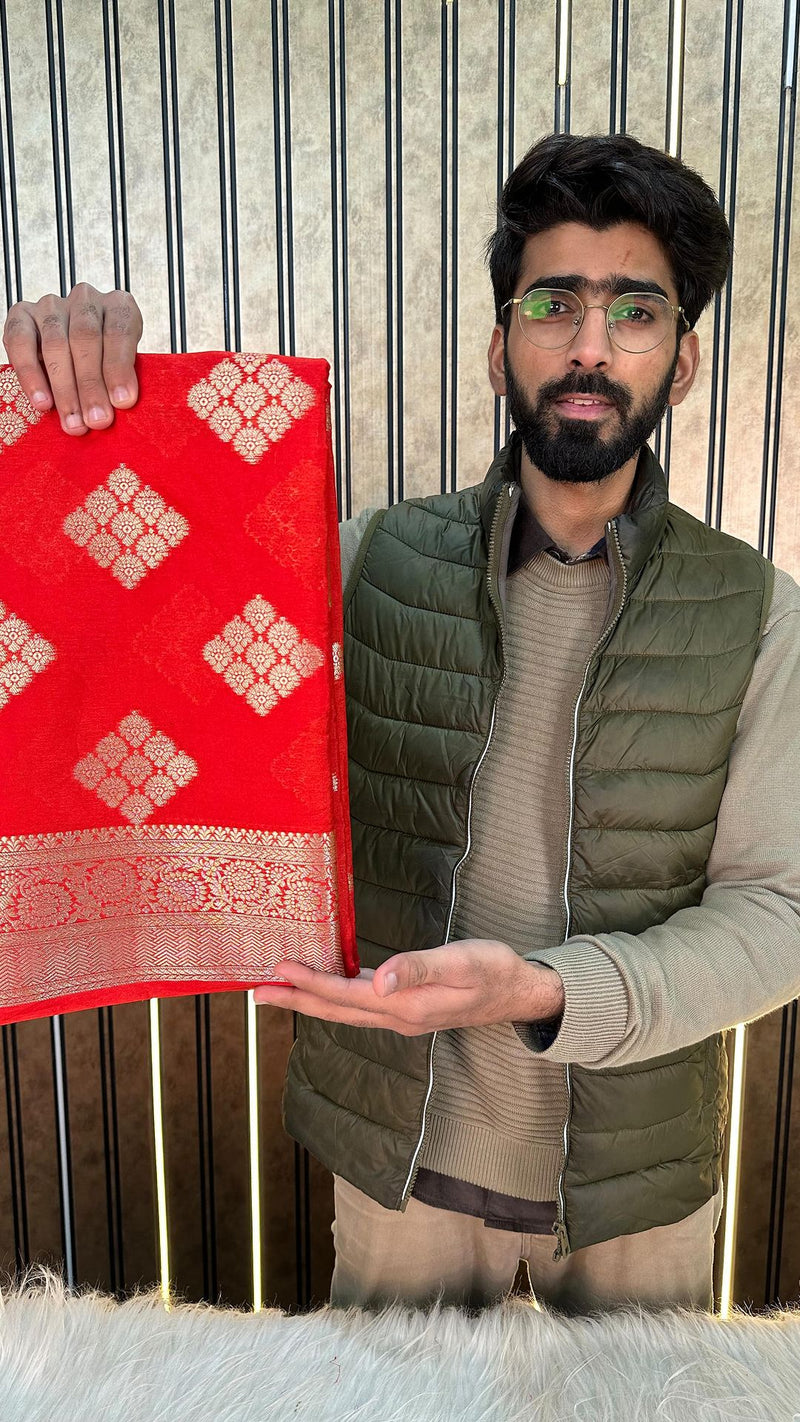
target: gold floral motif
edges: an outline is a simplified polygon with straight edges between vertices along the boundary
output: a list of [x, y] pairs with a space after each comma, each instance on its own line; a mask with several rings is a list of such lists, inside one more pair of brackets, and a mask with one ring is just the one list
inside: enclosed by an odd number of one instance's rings
[[164, 733], [153, 729], [149, 720], [137, 711], [133, 711], [119, 723], [116, 730], [101, 738], [92, 752], [82, 758], [74, 767], [73, 774], [83, 787], [93, 792], [111, 808], [117, 808], [124, 817], [135, 824], [140, 825], [198, 773], [197, 764]]
[[196, 383], [189, 391], [187, 401], [190, 409], [225, 443], [230, 443], [245, 462], [256, 464], [270, 445], [281, 439], [291, 427], [315, 402], [316, 396], [313, 390], [279, 360], [249, 353], [231, 355], [215, 365], [206, 378]]
[[8, 447], [19, 441], [29, 428], [40, 421], [42, 415], [33, 408], [22, 390], [16, 375], [11, 367], [0, 367], [0, 444]]
[[259, 594], [246, 604], [241, 615], [237, 615], [224, 626], [220, 634], [205, 644], [202, 656], [237, 695], [242, 696], [258, 715], [264, 716], [300, 685], [303, 678], [309, 676], [323, 664], [323, 656], [319, 649], [306, 639]]
[[78, 546], [82, 548], [103, 568], [107, 568], [125, 588], [134, 589], [150, 570], [154, 570], [189, 533], [189, 524], [177, 510], [169, 506], [157, 491], [141, 483], [135, 472], [122, 463], [110, 473], [106, 482], [88, 493], [83, 505], [67, 515], [62, 526], [65, 534]]
[[0, 710], [8, 703], [12, 696], [20, 694], [29, 684], [35, 675], [45, 669], [56, 657], [55, 648], [40, 635], [32, 631], [25, 621], [9, 611], [0, 601]]
[[332, 834], [279, 833], [226, 827], [131, 825], [0, 838], [0, 964], [4, 1006], [146, 982], [258, 982], [282, 956], [295, 956], [321, 969], [340, 970], [335, 840]]

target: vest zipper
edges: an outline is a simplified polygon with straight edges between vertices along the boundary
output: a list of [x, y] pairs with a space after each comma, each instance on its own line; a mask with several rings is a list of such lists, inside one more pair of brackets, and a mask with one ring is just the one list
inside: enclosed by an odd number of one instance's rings
[[[567, 831], [566, 858], [563, 892], [565, 911], [564, 941], [569, 937], [571, 926], [571, 912], [568, 889], [572, 865], [572, 838], [574, 818], [574, 770], [578, 731], [578, 718], [592, 664], [598, 651], [611, 635], [621, 615], [626, 600], [628, 584], [627, 571], [623, 559], [616, 521], [612, 519], [606, 526], [606, 536], [613, 535], [613, 544], [622, 577], [622, 593], [615, 613], [593, 648], [586, 664], [582, 684], [574, 707], [572, 740], [568, 768], [568, 790], [569, 818]], [[553, 1257], [557, 1261], [571, 1252], [566, 1223], [564, 1184], [569, 1155], [569, 1130], [573, 1106], [571, 1068], [568, 1062], [565, 1066], [565, 1080], [567, 1095], [567, 1109], [563, 1130], [563, 1161], [558, 1180], [557, 1217], [553, 1227], [557, 1242]]]
[[[487, 564], [487, 577], [490, 602], [497, 618], [503, 667], [500, 682], [493, 706], [485, 744], [473, 771], [469, 789], [466, 823], [467, 834], [465, 849], [453, 872], [450, 902], [443, 943], [448, 943], [456, 904], [458, 873], [468, 856], [471, 846], [471, 824], [473, 791], [477, 776], [490, 746], [495, 725], [497, 701], [505, 680], [505, 659], [503, 649], [503, 609], [490, 575], [497, 534], [504, 525], [510, 506], [500, 494], [489, 537]], [[434, 1054], [438, 1030], [432, 1034], [428, 1055], [428, 1083], [422, 1114], [419, 1137], [413, 1153], [407, 1178], [401, 1196], [400, 1204], [401, 1208], [406, 1204], [412, 1190], [418, 1171], [418, 1161], [424, 1139], [427, 1121], [427, 1111], [433, 1089], [434, 1075]], [[509, 501], [514, 498], [514, 485], [504, 485]]]

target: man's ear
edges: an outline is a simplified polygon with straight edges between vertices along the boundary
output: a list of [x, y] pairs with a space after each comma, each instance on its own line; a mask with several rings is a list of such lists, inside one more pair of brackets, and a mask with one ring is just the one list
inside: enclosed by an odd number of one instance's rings
[[683, 401], [694, 383], [700, 360], [700, 352], [699, 341], [696, 331], [690, 330], [684, 334], [681, 340], [677, 364], [668, 402], [670, 406], [677, 406]]
[[498, 324], [493, 329], [488, 350], [488, 372], [490, 384], [496, 395], [505, 397], [506, 391], [505, 368], [505, 339], [502, 325]]

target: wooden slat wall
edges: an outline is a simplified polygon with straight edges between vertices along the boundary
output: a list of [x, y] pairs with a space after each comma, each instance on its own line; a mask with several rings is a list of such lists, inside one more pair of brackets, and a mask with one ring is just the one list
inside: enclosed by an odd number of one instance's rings
[[[533, 139], [554, 128], [581, 132], [627, 129], [650, 143], [677, 148], [720, 192], [735, 229], [736, 257], [729, 287], [699, 325], [705, 355], [695, 393], [656, 438], [676, 498], [693, 512], [761, 546], [794, 575], [800, 572], [798, 314], [798, 246], [794, 181], [798, 0], [730, 0], [686, 7], [681, 0], [177, 0], [9, 0], [0, 7], [0, 222], [6, 303], [68, 288], [77, 277], [133, 289], [145, 311], [145, 350], [246, 347], [327, 356], [332, 366], [336, 456], [342, 511], [475, 482], [504, 434], [507, 419], [485, 383], [485, 353], [493, 312], [482, 256], [499, 184]], [[3, 1029], [0, 1068], [0, 1268], [9, 1272], [37, 1259], [61, 1263], [70, 1277], [119, 1291], [159, 1279], [148, 1009], [146, 1004]], [[230, 996], [163, 1003], [160, 1011], [171, 1270], [178, 1291], [247, 1307], [252, 1300], [247, 1049], [244, 1000]], [[797, 1296], [800, 1273], [800, 1179], [794, 1008], [750, 1029], [736, 1297], [755, 1304]], [[296, 1308], [324, 1298], [330, 1271], [330, 1180], [280, 1132], [278, 1095], [293, 1028], [278, 1012], [258, 1014], [264, 1298]]]

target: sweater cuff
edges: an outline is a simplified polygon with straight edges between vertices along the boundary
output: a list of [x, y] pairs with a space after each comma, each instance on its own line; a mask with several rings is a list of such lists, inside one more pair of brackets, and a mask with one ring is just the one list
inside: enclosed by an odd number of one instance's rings
[[525, 956], [528, 961], [536, 962], [555, 970], [562, 979], [565, 996], [564, 1010], [555, 1035], [547, 1023], [514, 1023], [515, 1029], [520, 1038], [530, 1049], [555, 1061], [585, 1065], [598, 1065], [621, 1044], [626, 1034], [628, 1021], [628, 995], [620, 972], [599, 941], [588, 937], [576, 937], [555, 948], [540, 950]]

